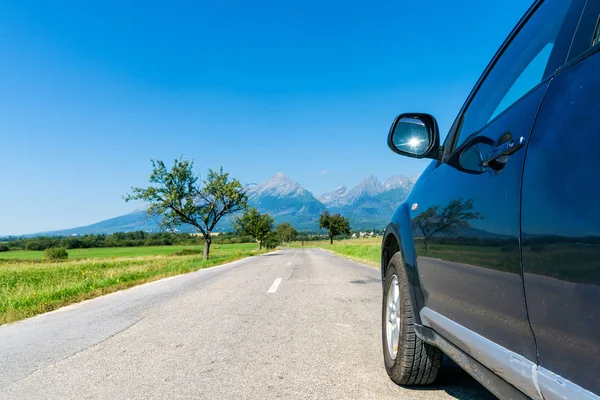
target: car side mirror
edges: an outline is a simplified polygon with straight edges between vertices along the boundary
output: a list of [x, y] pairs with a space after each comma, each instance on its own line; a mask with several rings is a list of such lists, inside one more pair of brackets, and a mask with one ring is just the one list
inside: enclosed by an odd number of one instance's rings
[[388, 136], [388, 147], [395, 153], [415, 158], [424, 158], [441, 159], [441, 151], [438, 127], [437, 122], [434, 117], [428, 114], [418, 113], [402, 114], [395, 119]]

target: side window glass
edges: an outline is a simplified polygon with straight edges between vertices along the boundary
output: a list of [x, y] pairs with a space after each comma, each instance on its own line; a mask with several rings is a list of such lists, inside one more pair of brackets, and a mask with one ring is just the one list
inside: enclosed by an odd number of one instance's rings
[[592, 42], [592, 46], [594, 46], [598, 43], [600, 42], [600, 18], [599, 18], [597, 23]]
[[545, 78], [544, 73], [553, 47], [549, 42], [535, 57], [513, 84], [492, 115], [490, 121], [506, 109], [539, 83]]
[[460, 145], [469, 137], [477, 132], [493, 119], [513, 104], [529, 91], [544, 80], [551, 71], [546, 71], [554, 45], [571, 4], [571, 0], [547, 0], [542, 3], [516, 35], [492, 68], [468, 106], [462, 117], [462, 122], [456, 135], [455, 147]]

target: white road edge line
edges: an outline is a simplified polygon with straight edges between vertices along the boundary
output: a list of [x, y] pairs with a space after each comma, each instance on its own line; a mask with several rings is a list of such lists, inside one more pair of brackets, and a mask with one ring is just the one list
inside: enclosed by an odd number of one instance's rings
[[277, 278], [273, 283], [267, 292], [268, 293], [275, 293], [277, 290], [282, 280], [282, 278]]

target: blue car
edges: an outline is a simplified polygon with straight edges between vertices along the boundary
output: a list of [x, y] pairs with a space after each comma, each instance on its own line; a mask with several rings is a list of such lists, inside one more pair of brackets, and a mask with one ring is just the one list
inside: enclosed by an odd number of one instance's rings
[[440, 370], [442, 354], [446, 354], [499, 398], [568, 399], [600, 399], [600, 163], [600, 100], [600, 0], [547, 0], [536, 2], [522, 18], [491, 61], [464, 104], [442, 144], [435, 117], [422, 113], [407, 112], [395, 118], [388, 137], [388, 146], [395, 152], [408, 157], [432, 159], [405, 202], [397, 208], [386, 230], [382, 245], [382, 343], [385, 366], [390, 378], [399, 385], [421, 385], [433, 383]]

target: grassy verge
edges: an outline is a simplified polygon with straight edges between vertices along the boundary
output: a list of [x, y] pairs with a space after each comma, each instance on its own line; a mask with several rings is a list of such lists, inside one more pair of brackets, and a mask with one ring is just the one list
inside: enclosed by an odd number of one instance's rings
[[[232, 245], [213, 245], [211, 249], [211, 259], [203, 262], [201, 254], [180, 256], [160, 255], [138, 257], [73, 259], [59, 262], [41, 262], [37, 260], [4, 260], [0, 265], [0, 324], [9, 323], [56, 309], [62, 306], [155, 280], [217, 265], [258, 254], [255, 244], [236, 244]], [[169, 253], [181, 251], [184, 246], [169, 246]], [[141, 252], [143, 248], [133, 248]], [[112, 250], [110, 249], [92, 249], [96, 250]]]
[[[370, 265], [376, 267], [380, 267], [381, 251], [381, 238], [369, 238], [367, 239], [356, 239], [336, 241], [335, 240], [332, 246], [328, 241], [317, 241], [305, 242], [305, 247], [317, 247], [331, 252], [355, 261]], [[294, 247], [301, 247], [301, 243], [297, 242], [292, 245]]]

